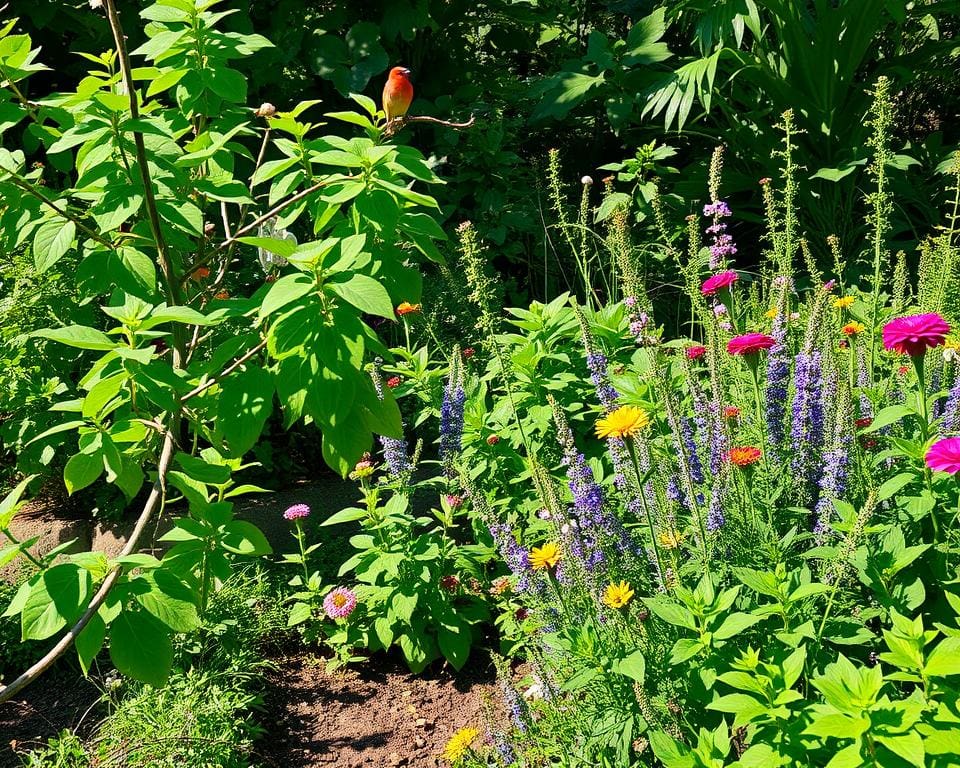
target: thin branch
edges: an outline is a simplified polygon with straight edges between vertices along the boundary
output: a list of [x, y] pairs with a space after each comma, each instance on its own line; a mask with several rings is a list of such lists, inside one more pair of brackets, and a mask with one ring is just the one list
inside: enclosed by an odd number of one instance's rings
[[[152, 233], [158, 253], [158, 261], [163, 273], [168, 306], [173, 306], [179, 303], [177, 299], [179, 287], [166, 248], [162, 233], [160, 217], [158, 211], [142, 132], [134, 130], [133, 134], [138, 165], [144, 188], [144, 200]], [[122, 80], [129, 99], [131, 118], [136, 121], [140, 116], [137, 90], [134, 82], [123, 31], [116, 9], [115, 0], [104, 0], [109, 22], [117, 49], [122, 76]], [[183, 357], [183, 334], [175, 331], [173, 349], [173, 364], [176, 369], [182, 367]]]
[[[83, 614], [73, 627], [37, 662], [17, 678], [0, 690], [0, 703], [7, 701], [17, 694], [40, 676], [62, 655], [67, 651], [103, 604], [122, 572], [121, 566], [117, 565], [109, 572]], [[120, 553], [121, 557], [132, 554], [136, 549], [140, 537], [153, 513], [157, 503], [165, 493], [165, 483], [175, 445], [173, 433], [167, 429], [158, 465], [158, 473], [150, 494], [125, 545]]]
[[10, 181], [24, 191], [35, 197], [62, 217], [73, 222], [81, 232], [97, 242], [111, 249], [115, 248], [114, 244], [104, 238], [85, 224], [80, 219], [41, 194], [30, 184], [11, 171], [7, 171]]
[[385, 127], [382, 134], [385, 137], [389, 137], [400, 131], [404, 127], [409, 124], [416, 123], [426, 123], [459, 130], [472, 128], [476, 122], [475, 116], [471, 116], [468, 121], [460, 123], [448, 121], [428, 116], [401, 116], [390, 121]]
[[218, 383], [264, 348], [267, 343], [265, 339], [261, 341], [217, 375], [199, 385], [192, 390], [181, 397], [181, 403], [185, 402]]

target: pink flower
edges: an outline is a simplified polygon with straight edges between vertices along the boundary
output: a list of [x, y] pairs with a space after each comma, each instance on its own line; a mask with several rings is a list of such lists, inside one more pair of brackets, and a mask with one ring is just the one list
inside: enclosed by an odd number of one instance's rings
[[300, 503], [291, 506], [283, 513], [283, 517], [288, 521], [293, 521], [306, 518], [310, 515], [311, 510], [307, 504]]
[[928, 449], [925, 458], [927, 466], [933, 470], [955, 475], [960, 472], [960, 437], [953, 437], [939, 440]]
[[695, 345], [686, 348], [685, 353], [687, 358], [691, 360], [696, 360], [703, 356], [707, 351], [705, 346], [699, 345]]
[[344, 587], [336, 587], [327, 594], [323, 601], [324, 611], [329, 618], [334, 619], [345, 618], [351, 614], [356, 607], [357, 597], [353, 591]]
[[704, 296], [709, 296], [713, 295], [722, 289], [729, 288], [732, 284], [738, 280], [738, 274], [732, 270], [728, 270], [716, 274], [704, 281], [701, 287], [701, 291]]
[[454, 510], [460, 508], [463, 504], [463, 499], [461, 496], [453, 494], [446, 494], [446, 501], [449, 506]]
[[749, 355], [755, 353], [771, 348], [777, 341], [771, 336], [759, 333], [748, 333], [730, 339], [727, 345], [727, 350], [729, 354], [739, 356]]
[[882, 332], [884, 348], [914, 357], [923, 355], [927, 349], [942, 345], [951, 327], [938, 313], [926, 313], [896, 318], [884, 325]]

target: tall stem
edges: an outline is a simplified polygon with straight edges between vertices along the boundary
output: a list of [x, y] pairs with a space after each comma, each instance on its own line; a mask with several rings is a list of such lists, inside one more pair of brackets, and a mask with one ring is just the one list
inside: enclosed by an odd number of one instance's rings
[[662, 585], [666, 588], [665, 572], [654, 525], [647, 502], [643, 486], [643, 478], [640, 469], [634, 442], [632, 438], [627, 438], [624, 442], [626, 443], [636, 477], [638, 494], [640, 498], [644, 513], [648, 526]]

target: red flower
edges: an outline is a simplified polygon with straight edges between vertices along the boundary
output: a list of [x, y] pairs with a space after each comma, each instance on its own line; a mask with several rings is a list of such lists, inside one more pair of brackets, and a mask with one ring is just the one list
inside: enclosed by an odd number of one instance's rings
[[901, 376], [906, 376], [909, 371], [909, 367], [905, 365], [901, 365], [897, 370], [897, 373]]
[[203, 267], [199, 267], [190, 275], [190, 279], [195, 281], [199, 281], [205, 279], [210, 276], [210, 269], [204, 266]]
[[448, 592], [453, 592], [457, 590], [460, 585], [460, 581], [456, 575], [445, 575], [440, 580], [440, 584], [441, 588]]
[[386, 383], [389, 388], [394, 388], [400, 385], [402, 381], [399, 376], [394, 376], [389, 378]]
[[777, 341], [771, 336], [759, 333], [749, 333], [730, 339], [727, 345], [727, 350], [730, 355], [742, 356], [756, 353], [771, 348]]
[[856, 427], [859, 429], [865, 428], [871, 425], [873, 421], [873, 419], [869, 417], [864, 417], [856, 420], [855, 423]]
[[705, 346], [701, 345], [695, 345], [686, 348], [685, 352], [686, 356], [689, 360], [695, 360], [705, 355], [707, 350]]
[[739, 408], [735, 406], [726, 406], [723, 410], [723, 414], [726, 419], [735, 419], [739, 417], [741, 412]]
[[496, 445], [500, 440], [500, 436], [496, 434], [492, 434], [486, 439], [486, 443], [491, 446]]
[[897, 318], [884, 325], [882, 332], [884, 348], [914, 357], [923, 355], [927, 349], [942, 345], [951, 327], [938, 313], [926, 313]]
[[462, 350], [462, 355], [465, 359], [469, 359], [473, 357], [475, 353], [475, 351], [472, 347], [468, 347]]
[[930, 447], [925, 456], [926, 466], [935, 471], [943, 472], [953, 475], [960, 473], [960, 437], [953, 437], [939, 440]]
[[755, 464], [762, 457], [762, 453], [759, 448], [752, 446], [746, 446], [742, 447], [734, 447], [727, 452], [726, 457], [729, 462], [739, 467], [746, 467]]
[[704, 296], [710, 296], [715, 294], [720, 290], [728, 288], [738, 280], [738, 275], [733, 269], [715, 274], [704, 281], [701, 287], [701, 291]]
[[863, 447], [866, 449], [872, 449], [878, 446], [878, 441], [875, 439], [864, 439], [863, 442]]

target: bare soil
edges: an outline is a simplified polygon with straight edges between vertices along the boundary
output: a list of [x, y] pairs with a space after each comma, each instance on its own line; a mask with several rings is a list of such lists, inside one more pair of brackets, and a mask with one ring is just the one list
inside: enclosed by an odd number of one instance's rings
[[463, 672], [455, 674], [447, 667], [414, 677], [396, 658], [379, 656], [358, 667], [326, 673], [324, 660], [302, 651], [275, 660], [276, 670], [270, 674], [266, 704], [267, 710], [261, 721], [269, 733], [259, 745], [259, 753], [272, 765], [287, 768], [329, 767], [344, 768], [432, 768], [445, 764], [439, 757], [448, 739], [459, 728], [470, 725], [483, 728], [485, 701], [495, 698], [495, 675], [492, 663], [477, 656]]

